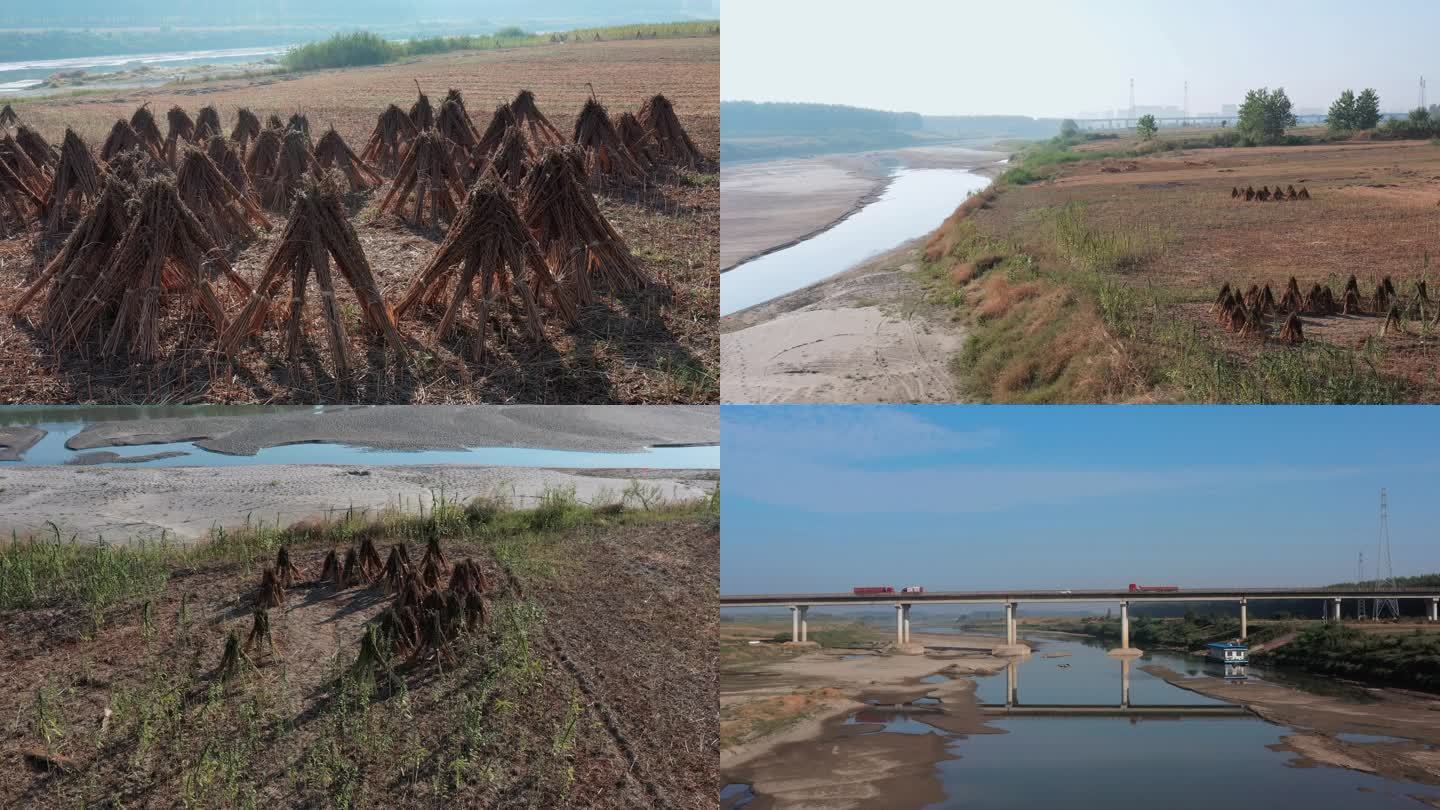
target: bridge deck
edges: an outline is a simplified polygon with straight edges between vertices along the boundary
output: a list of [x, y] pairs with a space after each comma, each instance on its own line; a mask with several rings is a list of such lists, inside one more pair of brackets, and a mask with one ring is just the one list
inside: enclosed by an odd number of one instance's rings
[[1218, 601], [1302, 599], [1440, 599], [1440, 589], [1399, 589], [1386, 591], [1334, 590], [1310, 588], [1186, 588], [1174, 591], [1130, 591], [1126, 589], [1075, 590], [954, 591], [937, 591], [921, 593], [865, 594], [839, 593], [720, 595], [720, 606], [727, 607], [780, 605], [907, 604], [937, 603], [944, 604], [987, 604], [1017, 602], [1077, 603], [1081, 602]]

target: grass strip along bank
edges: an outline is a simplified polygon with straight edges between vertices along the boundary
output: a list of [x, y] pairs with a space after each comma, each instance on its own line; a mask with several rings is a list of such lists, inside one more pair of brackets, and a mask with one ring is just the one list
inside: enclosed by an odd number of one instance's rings
[[1032, 207], [1010, 198], [1031, 193], [1027, 186], [1057, 179], [1067, 166], [1084, 162], [1137, 158], [1178, 149], [1226, 146], [1212, 139], [1148, 141], [1133, 148], [1094, 148], [1093, 137], [1057, 138], [1025, 148], [1012, 158], [1014, 165], [985, 190], [969, 197], [925, 243], [921, 267], [929, 301], [948, 307], [967, 323], [972, 338], [951, 365], [969, 394], [988, 401], [1033, 403], [1133, 401], [1381, 403], [1404, 399], [1409, 392], [1406, 381], [1383, 371], [1385, 349], [1376, 341], [1345, 347], [1315, 340], [1278, 351], [1238, 352], [1221, 337], [1173, 315], [1176, 309], [1210, 305], [1214, 290], [1169, 282], [1144, 272], [1174, 248], [1177, 238], [1171, 223], [1157, 217], [1120, 219], [1098, 215], [1091, 201], [1046, 190], [1051, 203]]
[[297, 71], [384, 64], [418, 56], [462, 50], [492, 50], [569, 43], [623, 39], [641, 39], [719, 36], [720, 24], [717, 20], [599, 27], [544, 34], [528, 32], [518, 27], [503, 28], [493, 34], [479, 35], [443, 36], [406, 40], [391, 40], [373, 32], [361, 31], [334, 34], [328, 39], [295, 47], [286, 52], [279, 61], [286, 70]]
[[[579, 796], [594, 806], [700, 806], [713, 798], [718, 720], [713, 719], [713, 680], [672, 680], [673, 673], [711, 670], [718, 559], [718, 500], [670, 503], [640, 482], [613, 498], [582, 505], [569, 491], [553, 490], [534, 509], [511, 509], [502, 498], [438, 496], [424, 513], [342, 514], [292, 528], [246, 527], [188, 546], [163, 541], [132, 546], [80, 544], [60, 536], [13, 541], [0, 554], [0, 631], [8, 641], [0, 656], [13, 688], [0, 697], [0, 711], [17, 721], [1, 731], [0, 804], [255, 806], [273, 802], [321, 807], [426, 806], [453, 800], [469, 806], [564, 806]], [[433, 566], [445, 566], [422, 604], [438, 599], [434, 626], [392, 635], [386, 630], [412, 585], [395, 586], [390, 570], [397, 555], [412, 560], [419, 582]], [[297, 573], [293, 583], [266, 594], [281, 548]], [[459, 577], [471, 584], [463, 615], [442, 621]], [[391, 549], [382, 574], [364, 563], [366, 547]]]

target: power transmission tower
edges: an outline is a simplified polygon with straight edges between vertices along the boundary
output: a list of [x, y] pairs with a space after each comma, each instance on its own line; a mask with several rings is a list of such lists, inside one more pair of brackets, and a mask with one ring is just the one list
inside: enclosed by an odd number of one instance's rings
[[1184, 82], [1183, 99], [1183, 107], [1182, 114], [1184, 118], [1189, 118], [1188, 89], [1188, 80]]
[[[1363, 550], [1359, 554], [1357, 566], [1357, 589], [1365, 589], [1364, 559]], [[1364, 598], [1357, 600], [1357, 620], [1365, 620], [1367, 617], [1366, 600]]]
[[1136, 116], [1136, 108], [1134, 86], [1134, 79], [1130, 78], [1129, 103], [1129, 117], [1133, 120]]
[[[1388, 523], [1388, 499], [1386, 490], [1382, 488], [1380, 492], [1380, 508], [1376, 586], [1377, 590], [1393, 592], [1395, 588]], [[1376, 598], [1374, 602], [1374, 614], [1377, 621], [1386, 618], [1387, 614], [1392, 618], [1399, 619], [1398, 600]]]
[[1423, 75], [1420, 78], [1419, 85], [1420, 101], [1419, 105], [1421, 109], [1427, 109], [1426, 86], [1426, 81]]

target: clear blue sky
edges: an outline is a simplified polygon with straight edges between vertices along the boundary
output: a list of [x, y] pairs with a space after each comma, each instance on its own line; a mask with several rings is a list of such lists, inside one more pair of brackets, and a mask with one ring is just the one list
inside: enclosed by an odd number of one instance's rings
[[[1419, 75], [1440, 79], [1440, 4], [1419, 0], [1358, 3], [1333, 0], [1220, 0], [1183, 4], [1137, 0], [1013, 0], [1006, 2], [895, 0], [876, 2], [802, 0], [723, 0], [722, 100], [827, 102], [935, 114], [1017, 114], [1064, 117], [1085, 111], [1128, 107], [1128, 80], [1135, 78], [1137, 105], [1181, 105], [1188, 78], [1191, 112], [1218, 112], [1222, 103], [1240, 103], [1247, 88], [1284, 86], [1297, 106], [1326, 107], [1344, 88], [1376, 87], [1387, 112], [1416, 107]], [[1436, 84], [1428, 102], [1440, 102], [1440, 84]]]
[[1392, 556], [1396, 575], [1440, 572], [1440, 408], [1263, 407], [722, 406], [722, 593], [838, 591], [862, 584], [921, 584], [931, 588], [1106, 587], [1138, 582], [1191, 586], [1320, 584], [1355, 579], [1358, 552], [1364, 551], [1371, 577], [1376, 557], [1379, 489], [1389, 489]]

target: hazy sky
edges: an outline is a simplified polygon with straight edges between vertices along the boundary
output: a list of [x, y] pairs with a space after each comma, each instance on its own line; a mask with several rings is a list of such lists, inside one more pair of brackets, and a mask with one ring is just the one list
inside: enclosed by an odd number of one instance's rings
[[[1188, 78], [1191, 112], [1219, 111], [1221, 103], [1240, 103], [1247, 88], [1283, 86], [1297, 106], [1326, 107], [1344, 88], [1376, 87], [1386, 111], [1409, 110], [1417, 105], [1419, 75], [1440, 77], [1440, 4], [1423, 0], [1358, 3], [1335, 0], [1220, 0], [1183, 4], [1142, 0], [1011, 0], [1007, 2], [888, 0], [723, 0], [722, 99], [826, 102], [932, 114], [1020, 114], [1055, 117], [1128, 106], [1128, 81], [1135, 78], [1137, 105], [1181, 105]], [[1440, 103], [1440, 84], [1435, 84], [1428, 103]]]
[[1395, 574], [1440, 572], [1440, 500], [1435, 497], [1440, 469], [1440, 422], [1433, 408], [1265, 407], [724, 407], [722, 411], [723, 465], [721, 593], [843, 591], [857, 585], [923, 585], [935, 589], [1122, 587], [1131, 582], [1193, 586], [1302, 585], [1354, 580], [1360, 550], [1374, 576], [1380, 487], [1388, 487]]

